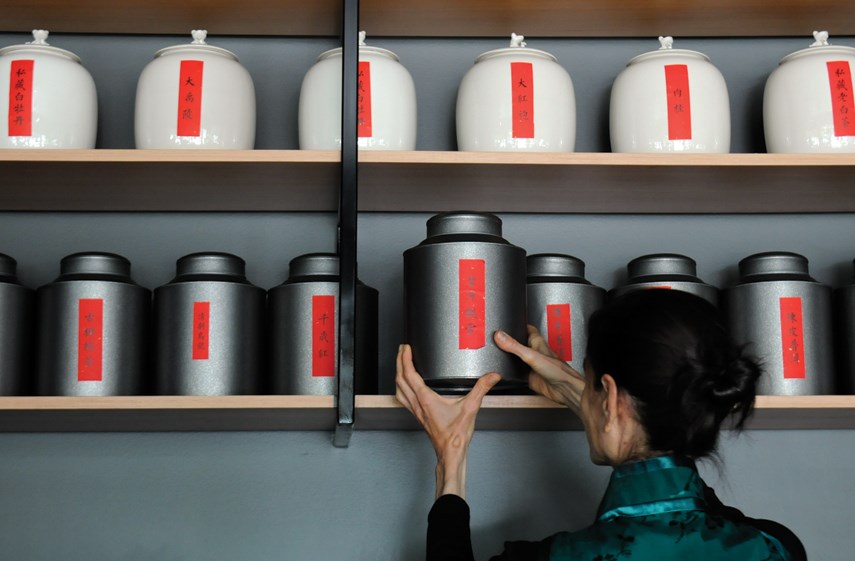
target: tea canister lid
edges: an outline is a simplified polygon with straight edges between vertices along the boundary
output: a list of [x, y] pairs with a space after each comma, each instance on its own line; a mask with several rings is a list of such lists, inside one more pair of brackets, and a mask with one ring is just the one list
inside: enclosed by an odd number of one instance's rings
[[100, 275], [120, 277], [130, 281], [131, 262], [123, 256], [111, 253], [101, 252], [81, 252], [64, 257], [60, 264], [60, 278], [81, 275]]
[[32, 29], [33, 41], [22, 44], [9, 46], [0, 49], [0, 56], [16, 53], [19, 54], [28, 53], [33, 53], [54, 55], [63, 57], [77, 63], [81, 62], [79, 56], [67, 50], [51, 46], [47, 41], [49, 34], [49, 30]]
[[339, 266], [339, 258], [336, 254], [330, 253], [312, 253], [299, 256], [291, 260], [289, 267], [289, 278], [292, 279], [300, 277], [315, 276], [325, 276], [338, 277], [340, 271]]
[[585, 265], [583, 261], [575, 257], [569, 255], [553, 253], [544, 253], [542, 254], [535, 254], [527, 256], [527, 275], [529, 278], [534, 277], [564, 277], [584, 279]]
[[503, 56], [518, 56], [522, 54], [546, 59], [553, 62], [557, 62], [557, 57], [545, 51], [536, 49], [528, 48], [523, 35], [518, 35], [512, 32], [509, 47], [491, 50], [483, 53], [475, 58], [475, 63], [481, 62], [488, 59]]
[[659, 49], [640, 54], [630, 59], [626, 66], [629, 66], [647, 60], [668, 56], [679, 56], [698, 59], [706, 62], [710, 62], [710, 58], [706, 55], [698, 51], [683, 49], [673, 49], [674, 38], [670, 36], [659, 36], [660, 45]]
[[0, 282], [8, 282], [12, 281], [15, 282], [16, 276], [17, 263], [15, 259], [5, 254], [0, 253]]
[[238, 57], [229, 50], [206, 43], [207, 34], [207, 30], [192, 30], [191, 34], [193, 41], [188, 44], [175, 45], [163, 48], [157, 51], [154, 56], [156, 58], [171, 54], [192, 53], [207, 53], [219, 55], [233, 60], [239, 62]]
[[837, 45], [832, 45], [828, 42], [829, 36], [828, 31], [813, 31], [814, 42], [806, 48], [798, 50], [783, 57], [779, 63], [779, 65], [792, 60], [798, 58], [820, 54], [825, 55], [840, 55], [844, 56], [855, 57], [855, 48]]
[[802, 277], [806, 280], [812, 280], [809, 275], [808, 259], [802, 255], [790, 252], [767, 252], [751, 255], [741, 260], [738, 265], [741, 279], [746, 281], [759, 280], [763, 277], [774, 275], [781, 275]]
[[454, 235], [483, 235], [501, 238], [502, 232], [502, 220], [495, 214], [463, 211], [452, 211], [438, 214], [430, 218], [427, 223], [427, 237]]
[[686, 277], [698, 282], [696, 264], [694, 260], [684, 255], [667, 253], [644, 255], [630, 261], [627, 266], [627, 270], [630, 282], [644, 282], [646, 277], [659, 277], [663, 276], [676, 277]]
[[[359, 34], [359, 43], [358, 43], [360, 55], [367, 53], [380, 55], [390, 59], [396, 62], [400, 61], [398, 55], [391, 51], [380, 47], [366, 45], [365, 40], [367, 35], [365, 31], [360, 31]], [[331, 49], [320, 54], [317, 59], [318, 62], [336, 56], [340, 56], [342, 53], [342, 47]]]
[[176, 282], [192, 276], [218, 276], [231, 277], [237, 280], [245, 281], [245, 260], [233, 254], [218, 252], [201, 252], [186, 255], [177, 261], [176, 272]]

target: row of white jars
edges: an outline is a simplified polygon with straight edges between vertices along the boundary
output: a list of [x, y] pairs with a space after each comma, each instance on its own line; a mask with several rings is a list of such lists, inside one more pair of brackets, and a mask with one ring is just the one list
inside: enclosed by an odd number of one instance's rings
[[[141, 75], [137, 91], [135, 135], [138, 148], [253, 148], [255, 133], [255, 95], [251, 77], [232, 52], [205, 43], [206, 31], [193, 31], [193, 43], [160, 49]], [[702, 53], [672, 48], [672, 38], [660, 37], [661, 49], [634, 57], [613, 83], [610, 112], [611, 149], [616, 152], [729, 152], [730, 143], [730, 114], [727, 87], [721, 74]], [[571, 78], [550, 53], [526, 47], [522, 36], [512, 35], [511, 47], [482, 53], [461, 83], [457, 104], [458, 148], [475, 151], [573, 151], [575, 142], [575, 96]], [[34, 31], [34, 42], [0, 49], [0, 92], [8, 91], [9, 113], [0, 147], [94, 148], [97, 123], [97, 104], [94, 82], [73, 53], [47, 45], [45, 31]], [[855, 61], [855, 48], [828, 45], [826, 32], [816, 32], [814, 45], [786, 56], [768, 79], [764, 99], [764, 121], [768, 152], [855, 152], [855, 128], [851, 68]], [[416, 138], [416, 96], [412, 78], [392, 51], [366, 45], [361, 33], [358, 87], [358, 132], [360, 149], [413, 150]], [[340, 146], [341, 48], [322, 53], [304, 79], [300, 97], [299, 128], [301, 149], [335, 149]]]

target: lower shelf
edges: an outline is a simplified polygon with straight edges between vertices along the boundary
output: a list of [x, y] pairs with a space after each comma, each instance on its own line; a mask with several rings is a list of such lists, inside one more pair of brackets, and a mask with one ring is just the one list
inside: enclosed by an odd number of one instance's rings
[[[0, 432], [139, 432], [196, 431], [271, 431], [275, 430], [330, 431], [335, 427], [336, 411], [333, 396], [224, 396], [220, 397], [136, 396], [132, 397], [0, 397]], [[748, 429], [855, 429], [855, 396], [808, 396], [802, 397], [760, 396]], [[538, 396], [488, 396], [484, 401], [477, 423], [478, 430], [581, 430], [581, 423], [570, 411]], [[393, 396], [356, 396], [356, 430], [418, 430], [418, 424], [410, 413], [401, 406]]]

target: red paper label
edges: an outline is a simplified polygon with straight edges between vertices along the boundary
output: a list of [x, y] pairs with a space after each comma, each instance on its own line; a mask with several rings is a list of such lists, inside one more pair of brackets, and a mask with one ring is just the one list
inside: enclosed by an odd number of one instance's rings
[[782, 354], [785, 379], [802, 379], [806, 378], [805, 363], [805, 351], [803, 341], [802, 300], [798, 297], [781, 297], [780, 302], [780, 316], [782, 339]]
[[664, 289], [671, 290], [673, 286], [667, 285], [652, 285], [644, 288], [649, 290], [653, 289]]
[[78, 381], [102, 381], [103, 318], [103, 299], [80, 299], [78, 306], [78, 371], [77, 375]]
[[829, 61], [827, 65], [830, 87], [834, 124], [834, 134], [839, 137], [850, 136], [855, 136], [855, 127], [853, 121], [855, 117], [855, 99], [853, 99], [852, 76], [849, 61]]
[[335, 295], [313, 295], [312, 300], [312, 377], [334, 377], [336, 372], [335, 353], [335, 318], [336, 310]]
[[511, 62], [511, 78], [512, 104], [513, 116], [512, 121], [513, 125], [512, 138], [534, 138], [534, 94], [533, 67], [532, 63], [520, 62]]
[[548, 343], [551, 350], [562, 360], [566, 362], [572, 361], [572, 335], [571, 312], [570, 304], [553, 304], [547, 306], [547, 323]]
[[10, 77], [8, 123], [8, 136], [32, 136], [32, 87], [34, 64], [34, 60], [13, 60], [11, 64]]
[[459, 349], [478, 349], [485, 346], [486, 320], [485, 261], [480, 259], [460, 259], [459, 264]]
[[360, 60], [358, 69], [357, 116], [357, 121], [358, 137], [372, 137], [372, 109], [371, 86], [371, 71], [370, 62]]
[[193, 331], [192, 342], [192, 360], [209, 360], [210, 313], [210, 302], [206, 301], [198, 301], [193, 303], [193, 322], [192, 327]]
[[688, 140], [692, 139], [690, 91], [687, 65], [681, 64], [665, 65], [666, 94], [668, 107], [668, 140]]
[[203, 74], [204, 62], [195, 60], [182, 60], [180, 64], [179, 89], [177, 124], [177, 135], [199, 137], [201, 128], [201, 114]]

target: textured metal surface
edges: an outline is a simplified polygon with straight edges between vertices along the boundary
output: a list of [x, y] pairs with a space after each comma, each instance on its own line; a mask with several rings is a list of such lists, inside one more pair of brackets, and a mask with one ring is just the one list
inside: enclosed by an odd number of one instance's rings
[[[500, 350], [493, 341], [492, 334], [500, 328], [521, 342], [527, 341], [525, 296], [526, 270], [525, 251], [497, 237], [478, 232], [441, 237], [442, 243], [433, 243], [431, 238], [404, 253], [404, 282], [407, 340], [412, 345], [415, 366], [427, 383], [437, 388], [454, 390], [471, 386], [484, 373], [498, 371], [504, 378], [497, 389], [511, 391], [526, 385], [528, 369], [519, 359]], [[460, 259], [479, 259], [485, 261], [485, 345], [478, 349], [459, 349], [459, 263]], [[467, 241], [468, 237], [478, 241]]]
[[532, 255], [527, 258], [528, 270], [527, 297], [527, 307], [528, 323], [534, 325], [549, 342], [547, 306], [559, 304], [569, 304], [571, 322], [570, 326], [572, 357], [567, 363], [580, 373], [584, 372], [583, 364], [587, 345], [587, 324], [592, 313], [604, 305], [606, 293], [604, 289], [595, 286], [584, 280], [584, 262], [571, 256], [553, 255]]
[[[233, 395], [258, 393], [264, 363], [264, 337], [265, 291], [249, 283], [244, 276], [244, 261], [236, 256], [225, 254], [195, 254], [179, 259], [177, 266], [177, 278], [154, 291], [154, 309], [156, 341], [156, 369], [159, 393], [185, 395]], [[200, 319], [194, 316], [195, 303], [208, 303], [207, 317], [203, 318], [205, 356], [194, 358], [194, 336]]]
[[851, 394], [855, 393], [855, 284], [837, 290], [836, 295], [836, 304], [835, 308], [837, 312], [836, 325], [836, 345], [839, 374], [839, 391], [844, 393]]
[[609, 292], [609, 297], [617, 297], [634, 290], [659, 288], [683, 291], [702, 297], [718, 307], [719, 292], [716, 287], [706, 284], [696, 276], [696, 264], [694, 260], [686, 256], [677, 254], [652, 254], [639, 257], [629, 262], [627, 266], [628, 278], [627, 284], [616, 288]]
[[0, 395], [10, 396], [31, 393], [31, 371], [34, 346], [33, 336], [34, 298], [33, 291], [19, 284], [16, 275], [16, 260], [6, 255], [0, 253]]
[[[339, 300], [339, 260], [334, 254], [310, 254], [293, 259], [290, 266], [291, 275], [289, 280], [269, 291], [270, 331], [270, 366], [274, 393], [289, 395], [335, 395], [338, 390], [338, 376], [313, 376], [313, 319], [312, 296], [334, 296], [337, 307]], [[358, 282], [356, 289], [356, 318], [354, 376], [354, 389], [357, 394], [371, 394], [377, 392], [378, 365], [378, 294], [376, 290]], [[339, 318], [337, 313], [334, 319], [333, 330], [338, 334]], [[337, 362], [340, 345], [335, 345]]]
[[[107, 254], [78, 254], [64, 258], [61, 265], [62, 275], [55, 281], [37, 290], [38, 335], [37, 370], [38, 393], [42, 395], [93, 396], [118, 395], [132, 395], [151, 391], [149, 372], [148, 336], [151, 302], [151, 291], [135, 284], [124, 272], [129, 272], [130, 264], [123, 257]], [[98, 381], [78, 381], [78, 344], [80, 299], [103, 299], [102, 359], [102, 379]], [[91, 275], [95, 280], [86, 279]]]
[[[728, 319], [732, 335], [738, 343], [748, 345], [747, 350], [762, 361], [765, 370], [758, 385], [758, 393], [768, 395], [819, 395], [835, 393], [835, 372], [832, 330], [831, 289], [814, 281], [807, 275], [805, 258], [795, 259], [789, 254], [782, 254], [780, 259], [771, 258], [769, 254], [759, 254], [742, 260], [739, 265], [742, 283], [726, 291], [725, 297]], [[785, 378], [782, 325], [781, 298], [801, 298], [802, 342], [800, 357], [805, 367], [805, 378]], [[805, 271], [793, 280], [794, 264], [804, 259]], [[776, 262], [782, 265], [779, 270], [768, 264]]]

